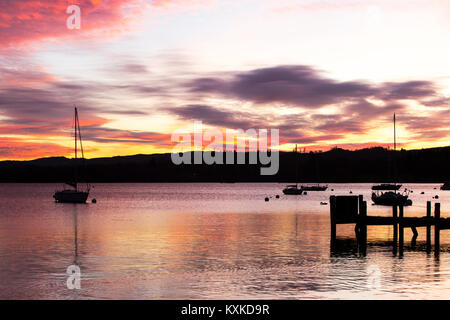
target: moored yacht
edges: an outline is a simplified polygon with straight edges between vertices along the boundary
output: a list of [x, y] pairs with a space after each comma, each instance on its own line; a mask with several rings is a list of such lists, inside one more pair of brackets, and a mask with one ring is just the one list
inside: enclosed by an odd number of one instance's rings
[[328, 186], [329, 185], [322, 185], [319, 184], [315, 185], [301, 185], [301, 187], [300, 188], [305, 191], [323, 191], [327, 190]]
[[402, 185], [400, 184], [380, 184], [378, 185], [374, 185], [372, 186], [372, 190], [399, 190]]
[[79, 121], [77, 108], [75, 106], [74, 126], [75, 134], [74, 132], [75, 142], [75, 156], [73, 161], [75, 162], [74, 173], [74, 177], [73, 181], [65, 182], [63, 190], [59, 190], [54, 193], [53, 197], [56, 202], [63, 203], [85, 203], [89, 195], [90, 189], [90, 185], [86, 183], [86, 186], [82, 189], [77, 181], [77, 172], [76, 168], [77, 164], [77, 139], [79, 139], [82, 156], [83, 161], [84, 159], [84, 154], [81, 137]]
[[450, 190], [450, 182], [446, 182], [439, 188], [442, 190]]
[[[402, 186], [395, 183], [393, 184], [386, 184], [376, 185], [371, 188], [378, 191], [372, 193], [372, 199], [373, 203], [377, 205], [392, 206], [405, 206], [412, 205], [412, 200], [408, 199], [409, 193], [406, 189], [403, 194], [396, 192]], [[396, 116], [394, 112], [394, 157], [396, 150]], [[387, 190], [384, 192], [379, 190]]]
[[298, 185], [288, 185], [283, 189], [283, 193], [287, 195], [301, 195], [303, 193], [303, 189], [299, 188], [298, 189]]
[[298, 187], [298, 182], [297, 184], [298, 178], [298, 161], [297, 148], [297, 144], [294, 151], [297, 157], [296, 166], [296, 184], [294, 185], [287, 185], [282, 191], [284, 194], [289, 195], [302, 195], [303, 193], [303, 189]]
[[378, 193], [373, 192], [372, 195], [372, 200], [376, 205], [393, 206], [408, 206], [412, 205], [412, 200], [408, 199], [408, 193], [402, 194], [396, 192], [390, 191]]

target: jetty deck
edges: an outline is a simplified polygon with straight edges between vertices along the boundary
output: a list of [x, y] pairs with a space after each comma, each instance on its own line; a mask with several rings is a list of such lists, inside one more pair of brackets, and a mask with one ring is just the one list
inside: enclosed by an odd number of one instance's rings
[[380, 226], [393, 225], [393, 247], [394, 253], [397, 253], [397, 247], [400, 254], [403, 254], [404, 242], [404, 228], [411, 228], [413, 235], [411, 242], [414, 247], [418, 234], [417, 228], [425, 227], [426, 231], [426, 248], [427, 252], [431, 252], [431, 230], [434, 226], [434, 251], [437, 256], [440, 252], [440, 231], [450, 229], [450, 218], [441, 218], [440, 203], [435, 203], [434, 208], [434, 214], [432, 217], [432, 208], [430, 200], [427, 203], [426, 215], [422, 217], [404, 217], [404, 206], [392, 206], [392, 216], [367, 216], [367, 202], [363, 200], [363, 195], [357, 196], [330, 196], [330, 211], [331, 233], [331, 248], [333, 248], [336, 242], [336, 226], [340, 224], [355, 224], [355, 232], [359, 248], [362, 253], [366, 254], [367, 242], [367, 226]]

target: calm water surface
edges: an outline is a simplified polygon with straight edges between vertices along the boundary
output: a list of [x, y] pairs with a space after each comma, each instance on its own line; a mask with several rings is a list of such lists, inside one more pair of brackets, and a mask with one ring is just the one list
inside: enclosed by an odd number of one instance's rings
[[[411, 233], [408, 229], [405, 236], [407, 246], [403, 257], [394, 256], [389, 242], [392, 238], [392, 227], [368, 227], [369, 246], [365, 257], [358, 254], [352, 226], [338, 226], [339, 250], [330, 253], [329, 207], [320, 205], [321, 201], [328, 201], [330, 194], [363, 194], [366, 200], [370, 199], [370, 184], [332, 184], [327, 192], [310, 192], [305, 196], [284, 196], [281, 192], [284, 184], [97, 184], [90, 195], [98, 200], [97, 204], [76, 205], [53, 203], [54, 184], [0, 184], [0, 299], [297, 299], [316, 298], [339, 299], [395, 299], [450, 298], [450, 231], [441, 232], [441, 253], [438, 260], [424, 251], [425, 231], [420, 227], [417, 248], [412, 250], [409, 244]], [[425, 216], [426, 201], [439, 194], [443, 217], [450, 216], [450, 191], [435, 190], [435, 184], [412, 184], [404, 186], [415, 190], [411, 197], [415, 205], [405, 209], [405, 216]], [[81, 267], [81, 290], [68, 290], [66, 268], [75, 263]], [[368, 215], [391, 215], [391, 209], [368, 204]], [[263, 197], [277, 194], [282, 197], [265, 202]]]

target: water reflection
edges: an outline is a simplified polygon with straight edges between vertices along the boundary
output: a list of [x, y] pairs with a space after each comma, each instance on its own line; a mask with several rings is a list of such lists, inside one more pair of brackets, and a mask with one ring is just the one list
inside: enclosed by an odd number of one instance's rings
[[74, 259], [73, 264], [75, 265], [79, 265], [78, 260], [78, 218], [77, 205], [73, 205], [73, 214], [74, 232]]
[[[334, 258], [338, 258], [353, 257], [363, 256], [360, 252], [357, 241], [358, 240], [349, 238], [347, 239], [336, 239], [332, 245], [330, 245], [330, 257]], [[337, 260], [333, 259], [330, 259], [331, 263], [332, 263]]]
[[[0, 298], [27, 298], [86, 299], [93, 298], [124, 299], [243, 298], [446, 298], [450, 297], [449, 276], [450, 272], [449, 255], [444, 248], [438, 260], [424, 252], [424, 232], [419, 232], [415, 251], [407, 241], [402, 259], [392, 256], [392, 227], [376, 227], [368, 229], [368, 248], [365, 256], [359, 252], [352, 225], [339, 226], [337, 245], [330, 250], [329, 209], [319, 204], [330, 195], [310, 193], [304, 198], [291, 198], [285, 197], [265, 203], [264, 196], [279, 192], [279, 184], [226, 184], [160, 185], [154, 184], [98, 185], [96, 189], [97, 204], [76, 205], [54, 204], [45, 197], [53, 191], [53, 185], [0, 185], [0, 294]], [[66, 269], [71, 264], [80, 265], [82, 273], [82, 290], [68, 290], [66, 286]], [[368, 279], [375, 265], [380, 271], [380, 287], [368, 288]], [[369, 208], [369, 214], [391, 214], [382, 208]], [[351, 185], [354, 193], [365, 192], [365, 185]], [[443, 247], [450, 242], [449, 233], [443, 232], [441, 236]], [[442, 208], [450, 208], [450, 200], [441, 195]], [[423, 214], [422, 208], [409, 208], [409, 214]], [[349, 186], [335, 185], [336, 192], [342, 192]], [[409, 230], [405, 235], [406, 240], [412, 235]]]

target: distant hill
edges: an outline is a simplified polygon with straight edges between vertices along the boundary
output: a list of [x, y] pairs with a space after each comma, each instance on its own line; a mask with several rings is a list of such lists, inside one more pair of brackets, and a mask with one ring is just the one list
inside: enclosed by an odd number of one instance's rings
[[353, 151], [336, 148], [326, 152], [297, 154], [290, 152], [280, 152], [280, 167], [277, 175], [271, 176], [260, 176], [260, 165], [175, 165], [171, 162], [171, 154], [159, 154], [87, 159], [82, 166], [83, 160], [77, 160], [78, 165], [74, 166], [75, 160], [62, 157], [45, 158], [28, 161], [0, 161], [0, 182], [61, 182], [69, 180], [73, 177], [75, 167], [86, 180], [93, 182], [276, 182], [284, 182], [295, 181], [296, 166], [298, 165], [299, 181], [312, 182], [391, 182], [395, 176], [399, 182], [441, 182], [450, 180], [450, 147], [403, 151], [397, 151], [394, 157], [394, 151], [378, 147]]

